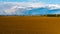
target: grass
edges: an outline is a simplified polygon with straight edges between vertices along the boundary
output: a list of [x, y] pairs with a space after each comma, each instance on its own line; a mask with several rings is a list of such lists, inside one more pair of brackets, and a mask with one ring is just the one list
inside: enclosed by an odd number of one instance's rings
[[35, 16], [31, 17], [33, 16], [4, 16], [6, 17], [2, 16], [4, 17], [0, 17], [0, 34], [60, 34], [60, 17], [45, 17]]

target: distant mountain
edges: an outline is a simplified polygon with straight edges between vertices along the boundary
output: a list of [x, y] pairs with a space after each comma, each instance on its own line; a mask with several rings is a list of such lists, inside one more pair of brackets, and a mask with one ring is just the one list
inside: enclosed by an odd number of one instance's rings
[[6, 3], [2, 2], [0, 4], [0, 15], [38, 15], [51, 14], [60, 14], [60, 5], [58, 4], [47, 4], [49, 5], [45, 4], [41, 4], [37, 3], [36, 4], [32, 3], [17, 3], [7, 2], [9, 3], [5, 2]]

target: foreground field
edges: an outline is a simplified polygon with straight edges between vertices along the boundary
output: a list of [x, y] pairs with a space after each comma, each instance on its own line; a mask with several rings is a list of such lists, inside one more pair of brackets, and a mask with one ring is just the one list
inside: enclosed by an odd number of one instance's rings
[[32, 17], [26, 16], [24, 17], [20, 16], [22, 17], [18, 16], [6, 16], [4, 17], [0, 17], [0, 34], [60, 34], [60, 17]]

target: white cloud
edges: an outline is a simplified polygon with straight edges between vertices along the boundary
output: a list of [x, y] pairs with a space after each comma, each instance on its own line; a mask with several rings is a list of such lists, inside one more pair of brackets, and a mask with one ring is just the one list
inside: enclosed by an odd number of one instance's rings
[[60, 9], [60, 5], [58, 4], [50, 4], [47, 6], [51, 9]]
[[[15, 5], [10, 8], [13, 9], [17, 7], [18, 8], [22, 8], [31, 7], [36, 8], [43, 7], [47, 7], [51, 9], [55, 9], [60, 8], [60, 5], [58, 4], [47, 4], [40, 2], [3, 2], [3, 4], [11, 4]], [[36, 0], [32, 0], [30, 1], [34, 1]], [[7, 8], [8, 8], [8, 7], [7, 6]]]
[[40, 2], [40, 0], [29, 0], [29, 2]]
[[[13, 6], [11, 6], [11, 8], [4, 11], [8, 14], [12, 12], [15, 12], [18, 8], [22, 8], [28, 10], [32, 10], [32, 9], [28, 7], [37, 8], [43, 7], [46, 8], [46, 7], [53, 10], [54, 9], [60, 9], [60, 5], [58, 4], [47, 4], [40, 2], [1, 2], [4, 4], [11, 4], [9, 5], [13, 4]], [[2, 7], [3, 8], [6, 6]], [[7, 8], [8, 8], [8, 7], [7, 6]]]

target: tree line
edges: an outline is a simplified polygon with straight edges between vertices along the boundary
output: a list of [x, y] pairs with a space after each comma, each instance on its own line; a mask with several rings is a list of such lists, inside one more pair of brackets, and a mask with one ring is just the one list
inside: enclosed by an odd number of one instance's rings
[[0, 15], [1, 16], [41, 16], [52, 17], [60, 17], [60, 14], [46, 14], [44, 15]]

